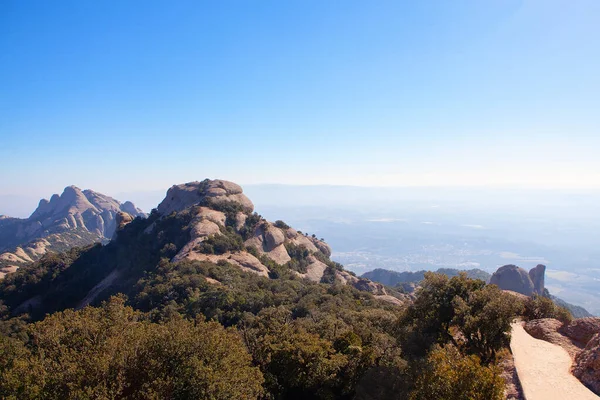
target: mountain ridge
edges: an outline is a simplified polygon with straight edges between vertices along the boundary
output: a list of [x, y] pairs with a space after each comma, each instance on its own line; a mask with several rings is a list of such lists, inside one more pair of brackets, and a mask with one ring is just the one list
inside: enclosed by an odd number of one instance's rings
[[[135, 284], [146, 274], [164, 263], [181, 264], [199, 262], [214, 265], [228, 265], [245, 272], [267, 278], [288, 277], [292, 279], [306, 279], [312, 282], [347, 285], [372, 294], [378, 299], [397, 305], [401, 304], [410, 297], [394, 292], [390, 294], [383, 285], [358, 277], [330, 259], [331, 250], [325, 242], [307, 234], [296, 231], [282, 221], [270, 222], [255, 213], [253, 204], [243, 193], [239, 185], [224, 180], [206, 180], [171, 186], [164, 199], [150, 214], [147, 219], [124, 218], [118, 213], [118, 227], [112, 240], [105, 245], [96, 245], [82, 249], [74, 249], [64, 254], [43, 258], [32, 267], [35, 277], [30, 287], [19, 283], [17, 291], [5, 298], [13, 313], [28, 312], [40, 315], [68, 308], [79, 308], [106, 299], [110, 294], [121, 293], [136, 296]], [[206, 282], [212, 285], [226, 284], [217, 277], [206, 276]], [[26, 283], [31, 278], [24, 272], [10, 278]]]
[[[90, 244], [97, 241], [108, 242], [116, 229], [116, 214], [125, 212], [133, 217], [146, 217], [145, 213], [129, 201], [122, 203], [109, 196], [88, 189], [82, 190], [75, 186], [67, 186], [60, 195], [56, 194], [52, 195], [49, 200], [44, 198], [39, 201], [38, 206], [28, 218], [14, 218], [6, 216], [0, 216], [0, 268], [11, 271], [28, 263], [38, 260], [48, 251], [63, 251], [71, 247]], [[0, 270], [0, 274], [7, 273]]]

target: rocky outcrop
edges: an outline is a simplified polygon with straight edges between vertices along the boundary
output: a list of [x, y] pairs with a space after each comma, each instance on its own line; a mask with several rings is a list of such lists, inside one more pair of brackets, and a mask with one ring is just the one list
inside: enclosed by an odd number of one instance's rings
[[500, 268], [491, 276], [490, 283], [496, 285], [502, 289], [514, 291], [529, 296], [533, 295], [534, 289], [533, 283], [527, 271], [515, 265], [506, 265]]
[[211, 180], [207, 179], [200, 182], [197, 181], [173, 186], [169, 189], [165, 198], [157, 207], [157, 211], [163, 215], [168, 215], [173, 212], [181, 211], [195, 205], [221, 205], [225, 203], [233, 203], [241, 206], [245, 212], [250, 213], [254, 210], [254, 204], [244, 195], [241, 187], [235, 183], [223, 180]]
[[28, 219], [4, 218], [0, 219], [0, 267], [9, 265], [20, 266], [35, 261], [48, 251], [56, 249], [64, 250], [69, 247], [87, 245], [98, 241], [105, 242], [111, 239], [118, 226], [117, 213], [127, 213], [132, 219], [138, 216], [145, 217], [145, 214], [130, 202], [121, 203], [113, 198], [91, 190], [82, 190], [73, 185], [65, 188], [61, 195], [55, 194], [51, 196], [50, 200], [41, 199], [38, 206]]
[[247, 252], [229, 253], [225, 253], [220, 255], [214, 254], [207, 254], [192, 252], [186, 258], [191, 260], [206, 261], [214, 263], [223, 262], [227, 262], [238, 267], [244, 271], [254, 273], [261, 276], [268, 277], [269, 275], [269, 269], [261, 263], [257, 258]]
[[534, 294], [543, 295], [545, 289], [544, 284], [545, 266], [541, 264], [532, 269], [531, 269], [529, 273], [525, 270], [515, 265], [506, 265], [499, 268], [492, 276], [489, 283], [496, 285], [504, 290], [509, 290], [529, 296]]
[[[227, 262], [240, 268], [245, 271], [268, 277], [270, 272], [263, 257], [283, 267], [293, 260], [287, 248], [292, 247], [292, 253], [306, 251], [302, 261], [305, 272], [294, 272], [297, 276], [316, 282], [321, 282], [328, 267], [323, 257], [329, 259], [332, 249], [323, 241], [313, 236], [302, 234], [280, 221], [272, 223], [253, 213], [253, 203], [244, 195], [241, 187], [234, 183], [222, 180], [207, 180], [171, 186], [165, 198], [156, 209], [163, 216], [181, 212], [192, 213], [192, 219], [189, 225], [190, 239], [173, 258], [173, 262], [185, 260], [196, 260], [214, 262]], [[232, 235], [231, 229], [238, 235], [244, 238], [243, 248], [221, 254], [213, 254], [201, 244], [208, 240], [214, 241], [218, 235]], [[335, 271], [335, 278], [338, 282], [351, 285], [361, 290], [370, 292], [378, 296], [389, 297], [382, 285], [363, 278], [359, 278], [345, 271]], [[151, 234], [152, 230], [149, 226], [145, 232]], [[246, 249], [253, 249], [251, 255]], [[401, 300], [395, 299], [396, 304]]]
[[545, 275], [546, 265], [539, 264], [528, 272], [533, 285], [533, 292], [539, 295], [543, 295], [545, 287]]
[[573, 374], [583, 383], [598, 395], [600, 395], [600, 333], [596, 333], [587, 344], [585, 348], [576, 356], [575, 363], [573, 370]]
[[302, 277], [310, 280], [314, 282], [320, 282], [323, 276], [326, 269], [327, 269], [327, 265], [311, 255], [308, 259], [310, 263], [307, 268], [307, 272], [303, 274], [298, 274]]
[[118, 212], [116, 215], [117, 230], [120, 230], [124, 228], [127, 224], [131, 223], [134, 219], [134, 218], [131, 214], [124, 212]]
[[568, 337], [584, 346], [591, 340], [594, 335], [600, 333], [600, 317], [589, 317], [585, 318], [581, 318], [575, 319], [565, 326], [561, 327], [560, 332]]

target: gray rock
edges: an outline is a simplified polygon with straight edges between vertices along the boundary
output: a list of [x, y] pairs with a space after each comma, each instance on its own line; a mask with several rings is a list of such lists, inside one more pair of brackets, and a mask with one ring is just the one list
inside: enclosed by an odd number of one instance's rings
[[173, 212], [177, 212], [196, 205], [216, 205], [230, 202], [239, 204], [245, 212], [250, 213], [254, 210], [254, 205], [242, 192], [242, 188], [238, 185], [234, 183], [222, 180], [211, 180], [207, 179], [200, 182], [197, 181], [173, 186], [168, 190], [165, 198], [156, 209], [161, 215], [168, 215]]
[[543, 295], [545, 286], [545, 275], [546, 265], [539, 264], [530, 270], [529, 273], [530, 278], [533, 284], [533, 289], [536, 294]]
[[515, 265], [506, 265], [499, 268], [492, 276], [489, 283], [496, 285], [503, 290], [509, 290], [529, 296], [531, 296], [534, 292], [534, 285], [527, 271]]

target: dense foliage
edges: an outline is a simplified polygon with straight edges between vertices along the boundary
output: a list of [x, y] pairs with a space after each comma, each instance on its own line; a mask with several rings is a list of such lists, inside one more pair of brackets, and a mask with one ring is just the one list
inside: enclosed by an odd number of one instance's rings
[[545, 296], [535, 295], [525, 300], [524, 303], [523, 317], [527, 320], [531, 320], [545, 318], [554, 318], [559, 320], [564, 323], [569, 323], [573, 318], [570, 312], [567, 308], [557, 305], [552, 299]]
[[512, 296], [503, 292], [494, 285], [486, 285], [483, 281], [470, 279], [463, 274], [450, 278], [442, 274], [427, 273], [414, 303], [409, 306], [399, 322], [400, 341], [406, 356], [416, 358], [423, 357], [435, 345], [452, 344], [470, 354], [475, 354], [486, 364], [494, 362], [497, 351], [509, 344], [510, 338], [510, 323], [521, 311], [520, 303]]
[[251, 358], [236, 332], [225, 329], [216, 322], [191, 321], [176, 316], [161, 324], [149, 322], [131, 308], [124, 306], [122, 299], [115, 298], [100, 308], [88, 308], [75, 312], [69, 310], [57, 313], [40, 322], [28, 325], [24, 331], [26, 340], [0, 336], [0, 397], [8, 399], [64, 399], [68, 398], [87, 399], [233, 399], [256, 399], [262, 392], [262, 376], [259, 370], [251, 365]]
[[[242, 250], [252, 253], [269, 269], [269, 278], [246, 272], [224, 261], [215, 263], [196, 261], [169, 262], [189, 239], [189, 225], [196, 211], [192, 210], [160, 218], [153, 212], [147, 221], [136, 220], [123, 228], [113, 242], [50, 256], [0, 281], [0, 398], [211, 399], [383, 399], [394, 398], [437, 399], [440, 393], [451, 398], [460, 390], [479, 398], [471, 389], [481, 383], [481, 393], [494, 400], [501, 384], [496, 367], [497, 351], [508, 343], [511, 319], [518, 313], [518, 303], [495, 287], [462, 275], [451, 278], [427, 272], [413, 304], [402, 307], [382, 301], [371, 294], [340, 283], [334, 274], [344, 268], [320, 252], [310, 253], [304, 247], [285, 244], [292, 261], [280, 266], [254, 248], [244, 248], [244, 234], [256, 230], [261, 220], [258, 214], [247, 215], [243, 227], [236, 232], [230, 223], [200, 244], [204, 253], [220, 254]], [[328, 265], [320, 284], [301, 279], [296, 272], [305, 272], [310, 256]], [[90, 291], [115, 274], [119, 277], [90, 302], [96, 306], [74, 311]], [[220, 206], [229, 221], [241, 212], [240, 207], [228, 203]], [[437, 386], [428, 388], [423, 377]], [[29, 315], [13, 316], [29, 311]]]
[[432, 351], [427, 359], [427, 364], [416, 381], [415, 388], [410, 395], [410, 400], [426, 400], [441, 399], [464, 400], [502, 400], [504, 393], [504, 382], [500, 375], [499, 367], [492, 366], [482, 366], [478, 357], [474, 355], [468, 356], [462, 355], [454, 346], [450, 345], [442, 348], [437, 347]]

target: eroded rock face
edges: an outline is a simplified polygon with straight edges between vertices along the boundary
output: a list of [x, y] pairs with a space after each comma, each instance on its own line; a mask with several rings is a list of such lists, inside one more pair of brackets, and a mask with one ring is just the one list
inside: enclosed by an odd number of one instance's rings
[[545, 286], [545, 275], [546, 265], [539, 264], [528, 272], [533, 285], [533, 290], [535, 294], [543, 295]]
[[123, 229], [123, 227], [130, 223], [134, 220], [134, 217], [130, 214], [126, 212], [118, 212], [116, 215], [117, 230]]
[[[292, 260], [286, 246], [291, 245], [306, 249], [309, 253], [305, 273], [295, 273], [300, 277], [316, 282], [321, 282], [328, 265], [322, 261], [322, 254], [330, 258], [331, 248], [326, 243], [312, 236], [303, 235], [283, 224], [274, 224], [263, 219], [256, 219], [257, 215], [252, 216], [253, 204], [243, 193], [241, 187], [234, 183], [222, 180], [205, 180], [201, 182], [193, 182], [174, 186], [169, 189], [165, 198], [156, 210], [163, 216], [176, 212], [191, 212], [195, 213], [190, 224], [190, 240], [171, 261], [176, 262], [186, 259], [216, 262], [225, 261], [237, 266], [243, 270], [268, 277], [269, 270], [259, 259], [245, 250], [230, 252], [223, 254], [205, 254], [201, 243], [213, 235], [227, 235], [227, 229], [233, 228], [237, 234], [244, 235], [244, 248], [253, 248], [261, 257], [266, 256], [272, 261], [283, 266]], [[385, 300], [389, 297], [381, 284], [358, 278], [345, 271], [336, 271], [336, 278], [340, 283], [352, 285], [360, 290], [369, 291]], [[221, 211], [226, 203], [234, 203], [240, 207], [233, 208], [234, 213]], [[394, 298], [393, 302], [399, 304], [400, 300]], [[252, 221], [252, 225], [247, 225], [247, 221]], [[320, 252], [319, 258], [314, 256]], [[147, 233], [153, 233], [150, 228]]]
[[563, 326], [560, 331], [565, 335], [585, 346], [596, 334], [600, 333], [600, 317], [587, 317], [585, 318], [581, 318], [575, 319], [567, 325]]
[[253, 203], [244, 195], [241, 187], [234, 183], [222, 180], [206, 180], [199, 182], [197, 181], [173, 186], [169, 189], [165, 198], [157, 207], [157, 211], [163, 215], [168, 215], [173, 212], [181, 211], [195, 205], [199, 205], [220, 204], [230, 202], [240, 204], [246, 213], [251, 213], [254, 209]]
[[600, 333], [596, 333], [581, 352], [576, 356], [575, 363], [573, 370], [573, 374], [598, 395], [600, 395]]
[[491, 276], [490, 283], [495, 285], [504, 290], [508, 290], [523, 294], [530, 297], [534, 292], [534, 285], [527, 271], [514, 265], [506, 265], [500, 268]]

